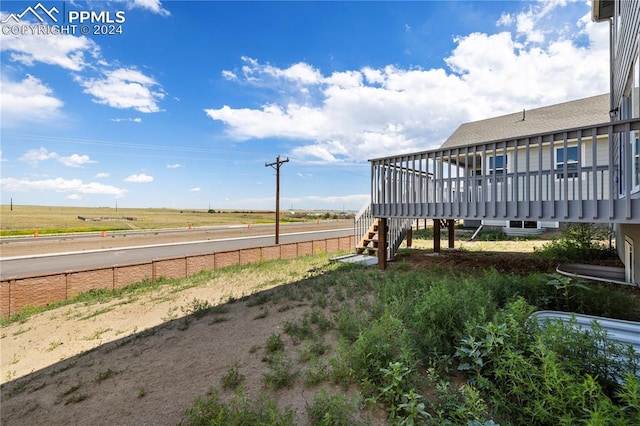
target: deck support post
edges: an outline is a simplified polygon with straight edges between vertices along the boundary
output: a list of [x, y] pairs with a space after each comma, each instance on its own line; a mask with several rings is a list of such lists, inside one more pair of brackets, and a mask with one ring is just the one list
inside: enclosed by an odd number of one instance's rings
[[378, 225], [378, 242], [377, 246], [378, 264], [378, 268], [381, 270], [385, 270], [387, 267], [387, 249], [386, 251], [387, 243], [387, 218], [380, 218]]
[[410, 228], [407, 230], [406, 241], [407, 247], [412, 247], [412, 236], [413, 230], [414, 229]]
[[455, 234], [455, 224], [454, 220], [449, 220], [447, 221], [448, 233], [448, 246], [451, 250], [452, 249], [454, 248]]
[[434, 253], [438, 253], [439, 254], [441, 250], [441, 223], [439, 219], [433, 219], [434, 227]]

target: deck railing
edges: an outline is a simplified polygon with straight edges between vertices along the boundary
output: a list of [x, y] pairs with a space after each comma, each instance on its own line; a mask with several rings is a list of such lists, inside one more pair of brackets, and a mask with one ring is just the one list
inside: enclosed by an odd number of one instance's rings
[[[440, 149], [371, 160], [372, 172], [372, 213], [374, 217], [406, 218], [535, 220], [636, 223], [640, 222], [640, 150], [638, 139], [640, 132], [640, 118], [556, 132], [532, 135], [516, 139], [506, 139], [446, 149]], [[627, 144], [633, 154], [621, 157], [618, 147], [619, 143]]]

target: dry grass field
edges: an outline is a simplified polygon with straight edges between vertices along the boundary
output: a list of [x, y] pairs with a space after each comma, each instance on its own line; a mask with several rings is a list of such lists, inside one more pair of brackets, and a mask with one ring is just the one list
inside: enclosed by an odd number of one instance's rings
[[[33, 234], [36, 230], [39, 234], [138, 229], [156, 229], [179, 228], [235, 224], [248, 224], [271, 223], [275, 222], [274, 211], [217, 211], [210, 213], [206, 210], [155, 208], [125, 208], [101, 207], [97, 208], [81, 207], [39, 206], [3, 205], [0, 208], [0, 236], [24, 235]], [[302, 218], [292, 218], [287, 211], [281, 215], [281, 221], [302, 221]], [[79, 216], [87, 218], [110, 218], [114, 220], [87, 221], [79, 220]], [[117, 218], [135, 218], [135, 220], [115, 220]]]

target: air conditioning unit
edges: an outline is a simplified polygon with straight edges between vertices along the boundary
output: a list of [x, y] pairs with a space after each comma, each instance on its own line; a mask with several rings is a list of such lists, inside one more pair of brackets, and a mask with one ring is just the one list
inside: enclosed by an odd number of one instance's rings
[[615, 0], [592, 0], [592, 20], [595, 22], [600, 22], [608, 20], [614, 16], [615, 6]]

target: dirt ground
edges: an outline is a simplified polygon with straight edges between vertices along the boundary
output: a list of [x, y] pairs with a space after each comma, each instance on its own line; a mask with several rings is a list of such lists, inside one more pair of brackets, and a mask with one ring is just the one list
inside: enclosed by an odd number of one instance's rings
[[[103, 304], [66, 306], [37, 315], [22, 323], [14, 323], [1, 329], [1, 390], [0, 423], [4, 425], [114, 425], [174, 425], [184, 420], [184, 411], [213, 386], [222, 390], [221, 379], [235, 364], [243, 377], [246, 395], [256, 396], [265, 389], [263, 384], [265, 341], [272, 334], [281, 334], [287, 348], [295, 345], [283, 332], [283, 323], [300, 318], [311, 309], [307, 303], [282, 300], [268, 307], [269, 314], [265, 315], [264, 306], [253, 306], [245, 301], [222, 304], [227, 300], [260, 291], [266, 291], [275, 284], [269, 276], [239, 276], [233, 283], [213, 279], [205, 285], [174, 292], [166, 288], [134, 298], [114, 300]], [[493, 267], [503, 272], [527, 273], [535, 270], [554, 271], [554, 262], [532, 262], [511, 247], [499, 252], [473, 251], [467, 243], [465, 251], [447, 250], [436, 256], [428, 250], [403, 250], [394, 265], [405, 261], [411, 268], [427, 268], [442, 265], [468, 271]], [[292, 408], [296, 412], [295, 423], [301, 425], [310, 424], [305, 410], [318, 388], [298, 383], [293, 387], [268, 393], [280, 406]], [[196, 299], [223, 306], [218, 313], [199, 318], [186, 315], [184, 308]], [[337, 333], [330, 330], [324, 342], [334, 349], [337, 344]], [[371, 424], [386, 424], [384, 414], [371, 412]], [[229, 398], [233, 391], [228, 391], [222, 396]]]

